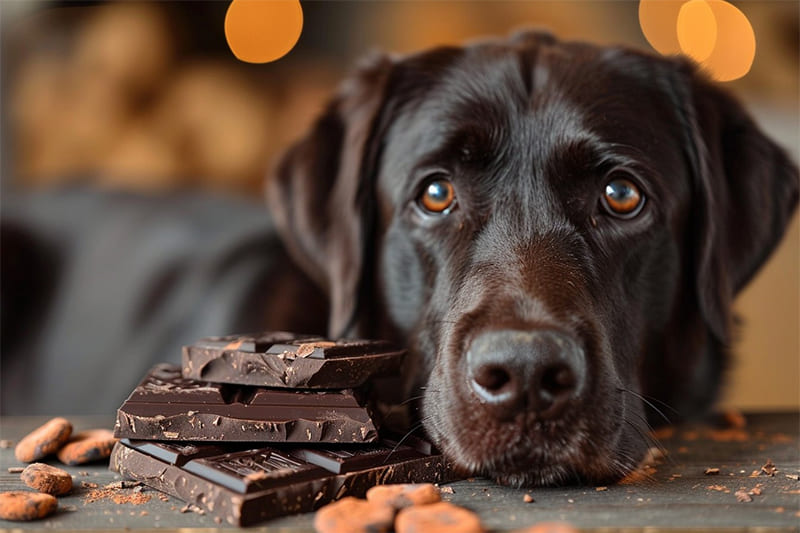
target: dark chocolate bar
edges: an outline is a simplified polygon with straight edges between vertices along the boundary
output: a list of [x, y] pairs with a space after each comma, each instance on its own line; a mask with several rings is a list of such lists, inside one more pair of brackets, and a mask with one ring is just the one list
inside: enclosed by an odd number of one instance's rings
[[125, 476], [193, 504], [233, 525], [246, 526], [288, 514], [312, 511], [333, 500], [346, 496], [363, 497], [369, 488], [378, 484], [427, 482], [440, 483], [456, 479], [452, 467], [438, 452], [426, 453], [426, 447], [384, 442], [378, 444], [310, 449], [285, 446], [280, 449], [268, 447], [242, 450], [215, 445], [144, 442], [124, 439], [117, 444], [112, 454], [110, 468]]
[[178, 366], [162, 364], [154, 367], [118, 410], [114, 435], [119, 438], [192, 441], [235, 441], [357, 443], [371, 442], [377, 438], [377, 428], [364, 398], [354, 390], [328, 391], [298, 391], [209, 383], [183, 378]]
[[256, 335], [246, 335], [208, 338], [183, 348], [183, 376], [187, 378], [220, 383], [261, 386], [297, 388], [320, 388], [333, 389], [358, 387], [372, 377], [398, 373], [405, 353], [384, 341], [350, 340], [331, 341], [317, 337], [301, 336], [283, 332], [275, 332]]

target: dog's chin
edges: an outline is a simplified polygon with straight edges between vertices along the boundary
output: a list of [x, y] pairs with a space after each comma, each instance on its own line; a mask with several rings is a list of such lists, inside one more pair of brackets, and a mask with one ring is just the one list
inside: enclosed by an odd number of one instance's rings
[[433, 441], [462, 473], [494, 479], [499, 484], [517, 487], [580, 485], [603, 485], [618, 481], [634, 470], [648, 448], [638, 434], [629, 434], [627, 425], [611, 427], [601, 432], [591, 430], [584, 419], [568, 424], [539, 425], [526, 431], [511, 427], [501, 428], [496, 427], [477, 433], [466, 430], [453, 430], [449, 423], [437, 424], [431, 417], [427, 430]]
[[636, 468], [636, 461], [627, 458], [621, 461], [614, 452], [607, 457], [599, 457], [593, 454], [582, 453], [581, 449], [569, 447], [566, 453], [546, 454], [534, 451], [526, 455], [517, 451], [496, 457], [488, 457], [483, 454], [460, 450], [443, 443], [441, 446], [444, 454], [456, 465], [457, 469], [470, 475], [476, 475], [492, 479], [499, 484], [515, 487], [532, 487], [578, 485], [601, 485], [616, 482]]
[[505, 472], [488, 472], [484, 475], [493, 479], [499, 484], [514, 487], [527, 487], [556, 486], [580, 484], [582, 481], [581, 477], [569, 468], [562, 466], [543, 465], [527, 471]]
[[595, 463], [591, 469], [587, 470], [585, 460], [566, 460], [562, 458], [542, 456], [535, 459], [521, 460], [510, 460], [498, 461], [496, 457], [490, 459], [478, 456], [468, 456], [463, 453], [449, 453], [445, 447], [444, 453], [453, 461], [457, 468], [472, 475], [477, 475], [491, 479], [502, 485], [518, 487], [563, 486], [568, 485], [593, 484], [614, 478], [609, 469]]

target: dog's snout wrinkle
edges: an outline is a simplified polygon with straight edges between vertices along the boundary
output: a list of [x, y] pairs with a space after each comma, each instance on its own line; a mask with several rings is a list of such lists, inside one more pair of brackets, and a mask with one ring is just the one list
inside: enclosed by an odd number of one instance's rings
[[583, 351], [573, 337], [557, 331], [544, 330], [520, 331], [516, 330], [503, 330], [482, 333], [473, 340], [467, 353], [468, 380], [480, 403], [486, 406], [496, 418], [503, 420], [511, 418], [522, 410], [534, 411], [540, 419], [556, 419], [582, 393], [586, 370], [586, 365]]

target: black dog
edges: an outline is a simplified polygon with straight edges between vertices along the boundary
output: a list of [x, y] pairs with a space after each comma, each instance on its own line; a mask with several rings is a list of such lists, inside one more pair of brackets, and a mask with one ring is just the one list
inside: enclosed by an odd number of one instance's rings
[[463, 48], [443, 48], [401, 59], [375, 58], [348, 81], [306, 138], [289, 150], [269, 184], [269, 201], [283, 239], [296, 262], [325, 290], [331, 302], [329, 334], [393, 338], [409, 345], [408, 394], [423, 389], [422, 420], [430, 436], [459, 466], [513, 485], [579, 481], [601, 483], [620, 478], [634, 468], [647, 447], [646, 405], [663, 404], [684, 415], [702, 412], [714, 401], [726, 363], [731, 331], [731, 301], [775, 247], [798, 200], [798, 171], [783, 151], [764, 136], [735, 100], [709, 82], [687, 60], [654, 57], [630, 50], [560, 42], [546, 34], [524, 33], [504, 42], [488, 42]]

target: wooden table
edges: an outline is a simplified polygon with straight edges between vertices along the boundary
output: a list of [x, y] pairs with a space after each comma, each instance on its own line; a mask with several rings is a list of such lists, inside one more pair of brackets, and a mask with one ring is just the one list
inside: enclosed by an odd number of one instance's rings
[[[633, 484], [621, 484], [605, 488], [575, 487], [522, 490], [499, 486], [485, 479], [465, 480], [449, 484], [454, 493], [444, 495], [445, 499], [478, 512], [485, 526], [492, 531], [509, 531], [546, 520], [563, 520], [587, 531], [656, 531], [679, 529], [701, 531], [712, 527], [730, 531], [799, 530], [800, 524], [800, 446], [800, 415], [796, 413], [749, 414], [745, 429], [721, 429], [705, 425], [680, 426], [661, 436], [668, 455], [647, 477]], [[44, 521], [24, 523], [0, 521], [0, 528], [77, 530], [168, 529], [229, 529], [207, 516], [184, 510], [184, 503], [151, 490], [123, 489], [113, 493], [149, 501], [142, 503], [116, 503], [110, 498], [87, 502], [93, 483], [99, 487], [120, 479], [104, 464], [65, 468], [74, 476], [76, 488], [71, 495], [59, 498], [60, 510]], [[47, 419], [34, 417], [7, 417], [0, 420], [0, 438], [15, 441]], [[9, 473], [7, 468], [22, 466], [14, 458], [13, 449], [0, 449], [0, 491], [26, 489], [18, 474]], [[275, 520], [251, 531], [311, 532], [313, 515], [307, 514]], [[109, 418], [73, 417], [76, 430], [94, 427], [111, 427], [114, 421]], [[758, 492], [750, 502], [738, 502], [735, 493], [741, 489]], [[765, 475], [760, 469], [770, 458], [779, 471], [773, 476]], [[704, 473], [707, 468], [719, 468], [719, 474], [708, 475]], [[525, 503], [522, 498], [528, 493], [534, 502]]]

